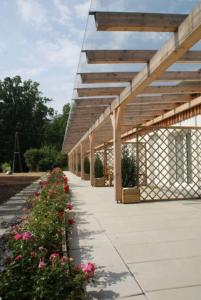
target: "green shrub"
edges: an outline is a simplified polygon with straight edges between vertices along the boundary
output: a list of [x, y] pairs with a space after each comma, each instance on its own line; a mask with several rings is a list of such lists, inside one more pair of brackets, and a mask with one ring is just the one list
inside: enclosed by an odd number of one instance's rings
[[45, 158], [45, 154], [43, 150], [41, 149], [30, 149], [26, 151], [24, 155], [26, 164], [30, 171], [37, 171], [38, 162], [42, 159]]
[[49, 157], [47, 157], [42, 159], [38, 162], [37, 167], [37, 171], [47, 171], [52, 169], [54, 165], [54, 161]]
[[88, 157], [86, 156], [84, 159], [84, 173], [86, 174], [90, 174], [90, 162]]
[[99, 156], [100, 155], [96, 155], [94, 166], [95, 176], [95, 178], [102, 178], [104, 175], [103, 164]]
[[52, 147], [44, 146], [43, 148], [37, 149], [30, 149], [26, 151], [24, 155], [25, 159], [25, 161], [30, 171], [47, 171], [51, 169], [55, 166], [62, 168], [66, 165], [67, 159], [66, 161], [66, 156], [57, 151], [53, 148]]
[[2, 164], [1, 167], [3, 172], [6, 173], [8, 171], [10, 171], [11, 167], [9, 163], [7, 162], [6, 162]]
[[132, 187], [136, 186], [137, 182], [137, 173], [136, 162], [134, 156], [129, 154], [129, 152], [125, 147], [122, 152], [122, 186], [125, 187]]

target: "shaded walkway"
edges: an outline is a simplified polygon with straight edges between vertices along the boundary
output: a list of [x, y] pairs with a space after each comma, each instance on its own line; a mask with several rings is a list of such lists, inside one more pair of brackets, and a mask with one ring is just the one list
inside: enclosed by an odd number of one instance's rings
[[133, 205], [122, 205], [114, 203], [113, 188], [91, 188], [88, 182], [83, 181], [70, 173], [68, 175], [73, 193], [73, 200], [76, 213], [76, 219], [77, 225], [73, 234], [74, 238], [71, 244], [71, 253], [75, 258], [77, 263], [88, 261], [95, 262], [98, 267], [97, 273], [99, 278], [97, 287], [88, 288], [91, 299], [96, 299], [155, 300], [200, 300], [201, 290], [201, 201], [158, 202]]

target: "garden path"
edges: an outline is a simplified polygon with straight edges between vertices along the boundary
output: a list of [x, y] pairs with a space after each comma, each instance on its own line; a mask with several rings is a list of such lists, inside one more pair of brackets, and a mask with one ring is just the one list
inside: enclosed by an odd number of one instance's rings
[[100, 188], [90, 187], [88, 183], [68, 172], [67, 174], [73, 194], [73, 201], [76, 214], [76, 223], [71, 244], [71, 254], [77, 263], [91, 261], [97, 265], [97, 275], [99, 284], [95, 287], [91, 286], [87, 288], [91, 299], [110, 300], [114, 299], [135, 300], [200, 300], [201, 290], [201, 200], [143, 203], [132, 205], [123, 205], [114, 203], [114, 188]]

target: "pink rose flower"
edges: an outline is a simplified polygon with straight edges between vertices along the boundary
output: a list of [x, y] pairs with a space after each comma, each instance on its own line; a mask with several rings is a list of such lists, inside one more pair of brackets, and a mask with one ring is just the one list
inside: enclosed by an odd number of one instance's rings
[[52, 253], [49, 258], [50, 261], [54, 261], [58, 258], [60, 258], [60, 257], [59, 253], [55, 253], [57, 252], [53, 253]]
[[31, 232], [24, 232], [22, 235], [22, 240], [30, 240], [32, 237], [33, 236]]
[[46, 263], [43, 262], [45, 261], [40, 260], [38, 266], [39, 269], [44, 269], [46, 267]]
[[75, 224], [75, 220], [71, 218], [72, 219], [68, 219], [68, 225], [72, 225]]
[[18, 261], [22, 259], [22, 255], [19, 255], [15, 257], [15, 261]]
[[68, 185], [64, 185], [64, 193], [68, 193], [69, 191], [69, 186]]
[[96, 268], [95, 264], [94, 264], [90, 262], [86, 264], [81, 266], [82, 269], [84, 273], [94, 273], [96, 269]]
[[23, 236], [22, 234], [18, 233], [16, 233], [15, 238], [15, 240], [21, 240]]
[[40, 196], [40, 192], [35, 192], [34, 195], [35, 197], [39, 197]]
[[73, 208], [73, 207], [72, 203], [67, 203], [67, 207], [66, 205], [67, 209], [72, 210]]

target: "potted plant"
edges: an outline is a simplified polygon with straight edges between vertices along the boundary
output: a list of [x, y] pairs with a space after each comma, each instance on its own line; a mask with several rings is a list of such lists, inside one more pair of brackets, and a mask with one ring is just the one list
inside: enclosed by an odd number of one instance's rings
[[137, 172], [136, 161], [134, 155], [131, 155], [127, 149], [126, 150], [126, 146], [123, 150], [122, 155], [122, 201], [124, 204], [135, 203], [140, 201], [140, 192], [138, 187], [137, 186]]
[[95, 177], [94, 182], [94, 186], [98, 187], [102, 187], [105, 186], [105, 182], [104, 171], [103, 164], [99, 156], [100, 155], [96, 155], [94, 166]]
[[90, 162], [88, 157], [86, 156], [84, 159], [84, 178], [82, 179], [86, 180], [90, 180]]

